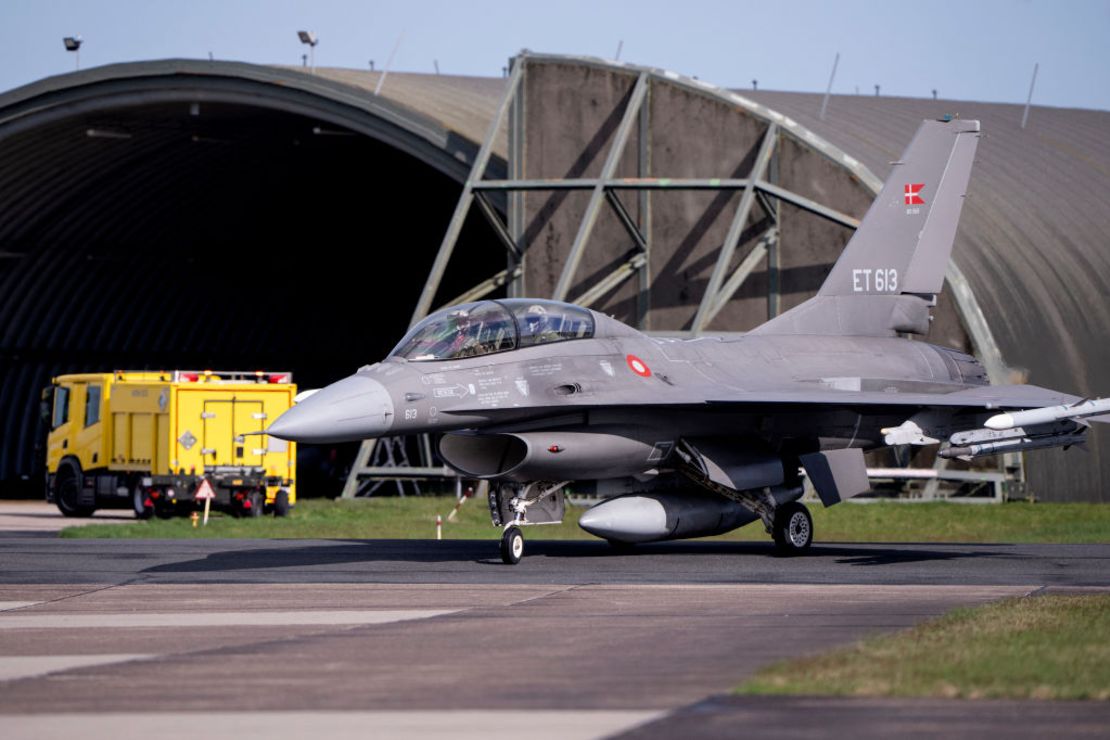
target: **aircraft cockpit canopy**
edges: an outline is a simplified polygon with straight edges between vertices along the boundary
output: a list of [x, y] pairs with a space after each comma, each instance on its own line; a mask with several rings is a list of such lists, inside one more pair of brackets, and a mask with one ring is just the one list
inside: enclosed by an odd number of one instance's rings
[[389, 355], [413, 361], [443, 360], [467, 358], [544, 344], [593, 337], [595, 328], [593, 317], [588, 310], [564, 302], [530, 299], [506, 299], [456, 305], [429, 316], [415, 326]]

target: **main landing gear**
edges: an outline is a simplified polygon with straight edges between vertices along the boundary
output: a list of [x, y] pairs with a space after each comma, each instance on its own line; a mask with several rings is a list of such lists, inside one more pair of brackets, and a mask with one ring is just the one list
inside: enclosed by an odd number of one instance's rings
[[777, 549], [784, 554], [791, 554], [800, 552], [808, 548], [812, 542], [813, 532], [812, 518], [807, 508], [802, 504], [796, 501], [791, 501], [775, 508], [772, 535]]

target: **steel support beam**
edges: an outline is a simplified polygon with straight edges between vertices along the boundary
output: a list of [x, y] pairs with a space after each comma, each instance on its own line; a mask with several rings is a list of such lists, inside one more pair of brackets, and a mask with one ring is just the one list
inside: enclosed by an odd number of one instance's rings
[[484, 177], [493, 148], [493, 143], [519, 87], [525, 65], [524, 60], [519, 58], [513, 68], [506, 90], [487, 132], [485, 138], [472, 166], [471, 171], [455, 210], [411, 319], [410, 326], [416, 323], [427, 315], [443, 277], [473, 200], [474, 185]]
[[620, 124], [616, 132], [601, 173], [600, 180], [593, 190], [578, 232], [568, 254], [567, 261], [561, 274], [552, 296], [555, 300], [565, 300], [575, 276], [587, 242], [597, 219], [604, 194], [604, 181], [611, 180], [615, 172], [634, 124], [637, 122], [640, 108], [646, 95], [649, 84], [649, 73], [643, 70], [638, 76]]
[[446, 303], [440, 308], [445, 308], [450, 306], [477, 301], [520, 276], [522, 268], [519, 264], [501, 271], [474, 286], [469, 290], [457, 296]]
[[[649, 318], [651, 306], [651, 218], [652, 196], [649, 190], [641, 189], [637, 191], [639, 210], [638, 230], [644, 237], [643, 249], [645, 258], [644, 264], [638, 272], [638, 282], [636, 326], [641, 330], [649, 329]], [[641, 107], [639, 120], [637, 178], [647, 178], [651, 171], [651, 98], [652, 90], [650, 86], [645, 101]]]
[[629, 278], [642, 268], [646, 261], [646, 257], [642, 252], [637, 252], [627, 261], [618, 267], [606, 277], [575, 299], [573, 303], [584, 307], [588, 307]]
[[539, 190], [544, 191], [567, 190], [592, 190], [601, 185], [611, 189], [648, 190], [715, 190], [742, 189], [748, 187], [751, 182], [748, 178], [654, 178], [645, 177], [608, 179], [598, 178], [546, 178], [510, 180], [484, 180], [474, 184], [473, 189], [485, 191], [520, 191]]
[[622, 224], [633, 239], [640, 250], [646, 252], [647, 248], [647, 243], [646, 238], [625, 208], [614, 190], [606, 188], [605, 195]]
[[[514, 179], [522, 179], [525, 169], [525, 129], [524, 118], [526, 106], [527, 88], [522, 87], [514, 98], [509, 108], [507, 177]], [[510, 191], [507, 195], [507, 222], [510, 239], [519, 247], [524, 233], [524, 214], [526, 193], [522, 191]], [[506, 286], [506, 294], [510, 297], [521, 297], [527, 295], [523, 269], [518, 269], [516, 278]], [[520, 257], [509, 254], [506, 266], [511, 269], [522, 268], [524, 260], [522, 247]]]
[[[766, 270], [767, 280], [767, 315], [769, 320], [780, 314], [781, 304], [781, 254], [779, 241], [777, 237], [767, 244]], [[768, 213], [773, 223], [777, 227], [781, 220], [782, 200], [776, 200], [772, 203], [764, 193], [757, 191], [762, 206], [768, 209]], [[768, 165], [766, 180], [776, 183], [780, 182], [779, 172], [780, 150], [776, 150]]]
[[367, 468], [370, 462], [371, 457], [376, 439], [368, 439], [361, 442], [360, 446], [350, 472], [348, 476], [341, 494], [341, 498], [346, 499], [355, 498], [358, 494], [360, 484], [359, 473]]
[[772, 222], [777, 225], [779, 218], [778, 208], [773, 204], [765, 193], [757, 189], [756, 194], [757, 199], [763, 211]]
[[858, 228], [860, 220], [820, 204], [786, 189], [761, 180], [755, 183], [755, 187], [773, 197], [792, 204], [816, 215], [852, 228]]
[[764, 233], [722, 287], [706, 319], [707, 322], [711, 321], [727, 304], [763, 259], [768, 256], [778, 239], [778, 229], [773, 227]]
[[474, 194], [475, 201], [500, 240], [505, 247], [513, 261], [518, 262], [522, 256], [521, 250], [509, 232], [506, 226], [483, 192], [477, 191]]
[[[731, 223], [714, 268], [691, 327], [695, 334], [703, 330], [711, 318], [710, 314], [714, 305], [718, 304], [718, 295], [748, 219], [756, 196], [755, 187], [748, 187], [743, 192], [740, 203]], [[749, 179], [758, 183], [764, 176], [777, 140], [778, 128], [773, 121], [768, 127], [761, 142]]]

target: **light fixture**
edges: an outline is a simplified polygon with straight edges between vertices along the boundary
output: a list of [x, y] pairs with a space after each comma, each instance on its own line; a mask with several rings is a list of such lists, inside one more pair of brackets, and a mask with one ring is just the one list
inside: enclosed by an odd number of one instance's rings
[[314, 51], [319, 39], [314, 32], [302, 30], [297, 31], [299, 40], [303, 43], [310, 46], [310, 69], [311, 73], [315, 73]]
[[80, 70], [80, 48], [83, 41], [80, 35], [70, 37], [64, 37], [63, 41], [66, 51], [75, 53], [75, 69]]

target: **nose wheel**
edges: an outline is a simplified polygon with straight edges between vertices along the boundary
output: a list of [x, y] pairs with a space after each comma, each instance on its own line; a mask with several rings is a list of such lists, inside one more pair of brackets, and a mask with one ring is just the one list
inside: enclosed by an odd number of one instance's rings
[[520, 562], [524, 551], [524, 542], [522, 533], [519, 527], [513, 525], [505, 528], [502, 535], [500, 543], [500, 549], [501, 557], [504, 563], [514, 565]]

